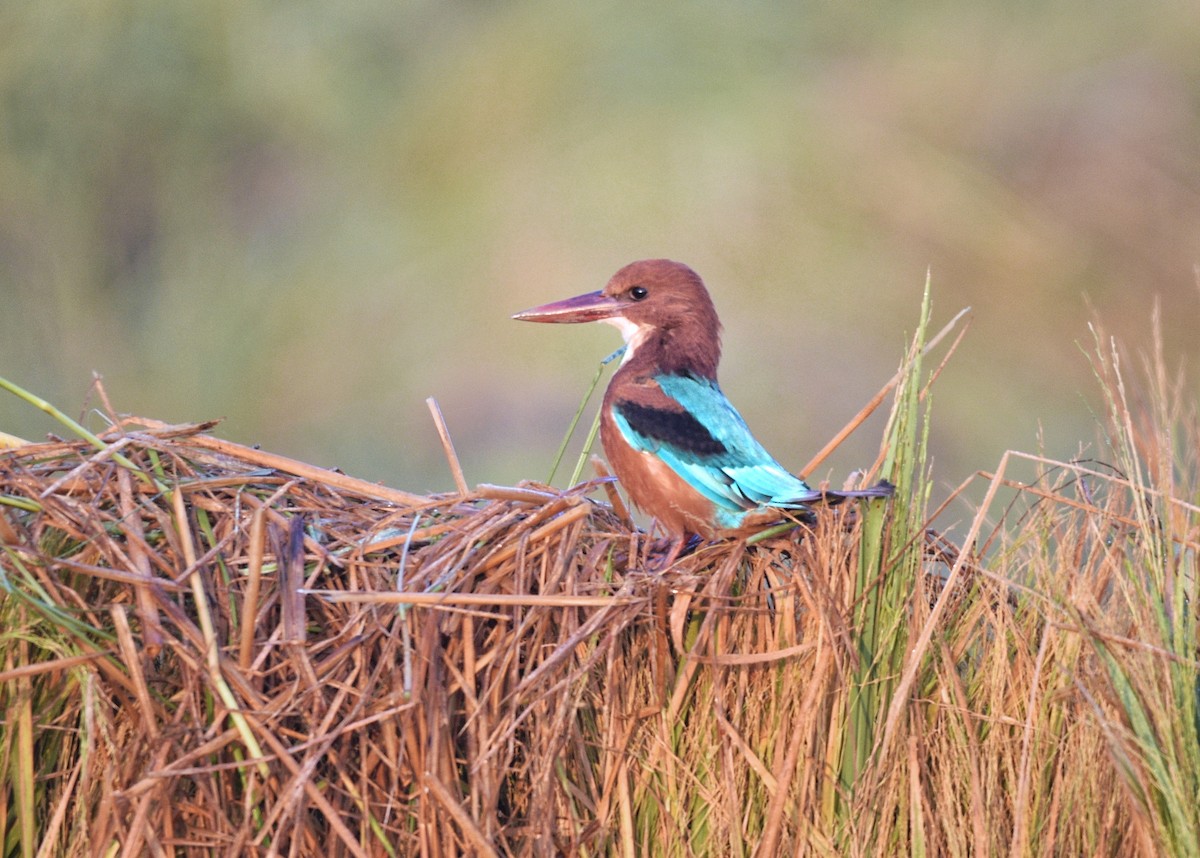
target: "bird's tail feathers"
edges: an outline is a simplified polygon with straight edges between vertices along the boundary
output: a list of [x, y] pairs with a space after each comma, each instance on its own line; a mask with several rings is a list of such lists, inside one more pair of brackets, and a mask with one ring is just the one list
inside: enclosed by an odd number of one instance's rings
[[823, 501], [830, 505], [839, 503], [847, 499], [860, 498], [886, 498], [892, 496], [895, 490], [895, 486], [886, 480], [880, 480], [877, 484], [866, 489], [841, 491], [828, 490], [821, 493]]

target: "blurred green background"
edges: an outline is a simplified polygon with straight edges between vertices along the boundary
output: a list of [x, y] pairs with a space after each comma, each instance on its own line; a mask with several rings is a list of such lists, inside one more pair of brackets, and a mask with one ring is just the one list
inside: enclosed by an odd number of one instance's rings
[[[439, 399], [471, 483], [541, 478], [598, 361], [620, 342], [610, 327], [541, 327], [509, 321], [512, 311], [597, 288], [624, 262], [655, 255], [685, 260], [705, 276], [726, 324], [723, 386], [769, 449], [797, 469], [893, 374], [916, 319], [927, 269], [932, 270], [936, 329], [964, 305], [974, 306], [974, 328], [936, 388], [934, 450], [938, 480], [954, 485], [1010, 448], [1036, 450], [1040, 425], [1047, 454], [1069, 457], [1095, 436], [1091, 411], [1097, 399], [1087, 363], [1089, 305], [1132, 347], [1148, 345], [1152, 302], [1161, 300], [1171, 361], [1197, 358], [1200, 299], [1200, 8], [1194, 3], [944, 3], [610, 2], [122, 2], [2, 3], [0, 11], [0, 374], [81, 415], [94, 369], [118, 409], [177, 423], [223, 416], [222, 436], [419, 492], [453, 486], [423, 399]], [[0, 429], [35, 439], [61, 428], [11, 396], [0, 396]], [[835, 478], [873, 459], [881, 426], [876, 419], [817, 474]]]

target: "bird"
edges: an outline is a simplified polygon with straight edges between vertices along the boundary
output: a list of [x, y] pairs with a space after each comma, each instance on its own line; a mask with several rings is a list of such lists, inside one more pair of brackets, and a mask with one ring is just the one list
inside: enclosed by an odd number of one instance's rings
[[514, 314], [516, 320], [547, 323], [603, 322], [618, 328], [626, 344], [623, 357], [608, 386], [601, 405], [600, 438], [611, 469], [635, 506], [654, 519], [680, 544], [694, 536], [710, 539], [741, 535], [790, 518], [810, 518], [813, 503], [834, 504], [850, 498], [887, 498], [895, 488], [886, 481], [860, 491], [815, 490], [780, 464], [753, 435], [741, 415], [722, 392], [716, 377], [721, 354], [721, 324], [710, 295], [700, 276], [687, 265], [667, 259], [647, 259], [630, 263], [615, 273], [602, 290], [542, 305]]

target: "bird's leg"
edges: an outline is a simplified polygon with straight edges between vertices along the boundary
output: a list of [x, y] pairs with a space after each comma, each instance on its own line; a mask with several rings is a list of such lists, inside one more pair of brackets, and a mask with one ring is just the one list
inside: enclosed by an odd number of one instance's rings
[[686, 535], [679, 535], [671, 538], [671, 544], [668, 552], [657, 565], [657, 571], [662, 572], [667, 570], [678, 558], [687, 539]]
[[669, 537], [671, 541], [669, 549], [665, 556], [655, 565], [655, 571], [661, 572], [665, 571], [676, 562], [686, 547], [689, 547], [694, 537], [699, 542], [699, 537], [695, 537], [687, 534], [682, 534]]

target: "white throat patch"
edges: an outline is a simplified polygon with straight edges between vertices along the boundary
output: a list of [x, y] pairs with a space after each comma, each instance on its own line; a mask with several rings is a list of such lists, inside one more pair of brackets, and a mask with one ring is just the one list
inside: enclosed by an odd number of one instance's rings
[[639, 325], [621, 316], [615, 316], [599, 320], [618, 328], [626, 344], [626, 350], [620, 365], [626, 364], [633, 356], [636, 350], [645, 340], [653, 328], [649, 325]]

